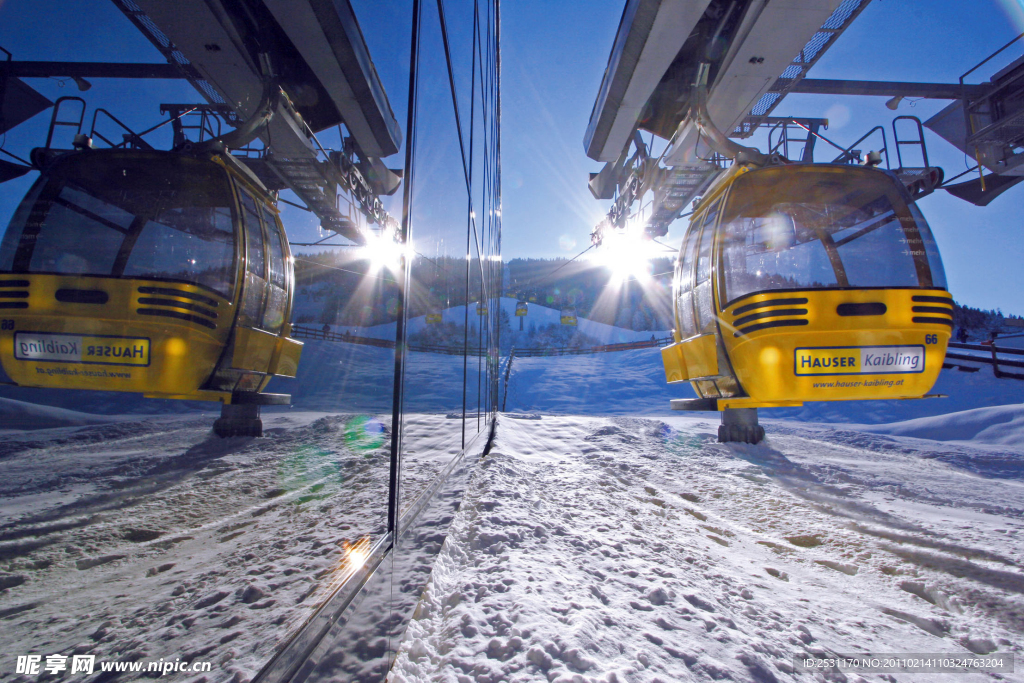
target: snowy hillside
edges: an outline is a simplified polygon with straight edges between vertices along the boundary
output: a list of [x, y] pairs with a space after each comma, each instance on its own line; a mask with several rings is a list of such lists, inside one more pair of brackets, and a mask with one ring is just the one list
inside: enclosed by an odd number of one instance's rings
[[[524, 330], [520, 333], [519, 320], [515, 315], [517, 300], [502, 296], [500, 300], [501, 310], [507, 315], [510, 322], [512, 336], [527, 342], [531, 332], [551, 326], [561, 327], [561, 310], [534, 304], [528, 304], [528, 314], [523, 318]], [[589, 320], [579, 316], [577, 327], [565, 326], [567, 331], [578, 332], [600, 344], [620, 343], [647, 340], [654, 334], [659, 338], [670, 336], [670, 331], [639, 332]], [[365, 327], [335, 325], [331, 328], [336, 331], [347, 331], [355, 335], [383, 339], [395, 339], [395, 322]], [[456, 306], [440, 310], [443, 324], [455, 325], [462, 329], [466, 321], [466, 306]], [[432, 328], [424, 315], [410, 318], [408, 328], [410, 336], [420, 335]], [[471, 304], [468, 317], [470, 330], [479, 330], [478, 316], [475, 304]], [[319, 329], [320, 323], [302, 323]], [[307, 302], [303, 310], [308, 310], [314, 304]], [[458, 341], [462, 341], [461, 332]]]
[[[695, 396], [688, 382], [667, 385], [659, 349], [652, 348], [621, 352], [575, 356], [520, 358], [514, 360], [509, 389], [507, 408], [510, 412], [534, 412], [585, 415], [673, 415], [668, 402], [674, 398], [691, 398]], [[975, 374], [943, 369], [932, 392], [947, 396], [942, 398], [915, 400], [828, 402], [808, 403], [798, 408], [760, 409], [761, 420], [792, 419], [808, 422], [830, 422], [873, 424], [888, 423], [999, 405], [1024, 403], [1024, 381], [993, 378], [991, 370], [983, 369]]]

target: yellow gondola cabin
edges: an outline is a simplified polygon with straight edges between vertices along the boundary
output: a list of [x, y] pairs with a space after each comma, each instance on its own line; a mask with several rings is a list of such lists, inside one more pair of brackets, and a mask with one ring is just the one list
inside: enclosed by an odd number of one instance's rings
[[214, 429], [221, 435], [260, 435], [259, 405], [287, 402], [288, 396], [259, 394], [274, 375], [295, 376], [302, 344], [289, 338], [293, 275], [287, 239], [269, 194], [249, 171], [226, 154], [187, 155], [174, 152], [86, 149], [78, 151], [34, 156], [43, 171], [15, 213], [0, 245], [0, 380], [20, 386], [136, 392], [148, 397], [219, 401], [226, 406]]
[[815, 164], [785, 164], [760, 167], [735, 163], [710, 187], [694, 213], [676, 263], [674, 281], [675, 343], [661, 350], [668, 382], [690, 382], [700, 399], [673, 401], [676, 409], [714, 409], [725, 411], [719, 440], [758, 443], [764, 433], [751, 409], [800, 405], [804, 401], [923, 398], [931, 389], [940, 371], [953, 324], [953, 309], [938, 251], [928, 225], [900, 181], [888, 172], [868, 167]]

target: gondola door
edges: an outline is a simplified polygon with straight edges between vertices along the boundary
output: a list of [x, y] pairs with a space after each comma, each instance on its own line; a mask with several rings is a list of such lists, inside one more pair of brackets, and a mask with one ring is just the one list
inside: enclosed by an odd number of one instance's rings
[[[243, 375], [235, 391], [258, 391], [273, 359], [277, 340], [284, 323], [284, 312], [287, 302], [284, 262], [279, 236], [276, 230], [264, 231], [261, 202], [257, 202], [249, 192], [239, 186], [239, 195], [245, 246], [245, 267], [238, 323], [236, 330], [232, 368], [253, 371], [261, 375]], [[276, 246], [271, 242], [276, 237]]]
[[686, 367], [686, 379], [710, 377], [718, 374], [715, 316], [712, 282], [712, 260], [715, 229], [719, 212], [720, 200], [716, 200], [697, 221], [692, 222], [687, 235], [679, 264], [681, 278], [676, 279], [681, 283], [677, 297], [678, 322], [681, 341], [679, 348]]

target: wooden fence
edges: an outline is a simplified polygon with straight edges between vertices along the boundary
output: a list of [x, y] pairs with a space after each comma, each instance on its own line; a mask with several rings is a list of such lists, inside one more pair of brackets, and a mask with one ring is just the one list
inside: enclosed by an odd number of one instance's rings
[[[515, 354], [520, 357], [579, 355], [632, 350], [665, 346], [673, 342], [672, 337], [633, 342], [584, 347], [567, 347], [517, 348]], [[394, 349], [395, 341], [355, 335], [344, 332], [340, 333], [298, 325], [292, 325], [291, 336], [298, 339], [306, 339], [359, 344]], [[450, 346], [410, 344], [408, 349], [413, 352], [436, 353], [450, 355], [461, 355], [465, 352], [472, 356], [483, 356], [488, 351], [472, 345], [467, 349], [461, 345]]]

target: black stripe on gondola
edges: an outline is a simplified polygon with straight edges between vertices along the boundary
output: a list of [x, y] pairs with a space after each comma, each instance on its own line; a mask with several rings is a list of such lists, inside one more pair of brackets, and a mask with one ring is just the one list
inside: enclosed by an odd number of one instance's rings
[[926, 306], [912, 306], [912, 313], [934, 313], [952, 316], [952, 309]]
[[734, 327], [739, 327], [755, 320], [771, 317], [784, 316], [788, 316], [807, 315], [808, 309], [780, 309], [776, 310], [766, 311], [750, 315], [733, 322]]
[[169, 288], [144, 286], [137, 289], [141, 294], [150, 294], [166, 296], [177, 296], [194, 300], [212, 307], [217, 307], [219, 302], [208, 297], [188, 291]]
[[873, 316], [884, 315], [887, 310], [886, 304], [879, 302], [871, 302], [867, 303], [846, 303], [838, 305], [836, 311], [839, 316], [849, 317], [852, 316]]
[[198, 305], [189, 303], [176, 301], [169, 299], [165, 299], [149, 297], [140, 297], [138, 303], [142, 305], [165, 306], [179, 308], [199, 313], [208, 317], [216, 319], [218, 317], [216, 313]]
[[0, 298], [28, 298], [29, 293], [25, 291], [16, 291], [10, 292], [0, 291]]
[[137, 310], [137, 314], [144, 315], [170, 317], [190, 322], [193, 322], [212, 329], [216, 329], [216, 325], [208, 320], [197, 316], [176, 311], [160, 309], [153, 309], [141, 308]]
[[107, 292], [100, 290], [58, 289], [55, 293], [55, 299], [64, 303], [95, 304], [104, 304], [108, 302], [109, 296]]
[[807, 325], [808, 321], [804, 319], [784, 319], [752, 325], [738, 331], [733, 335], [736, 337], [764, 329], [776, 327], [799, 326]]
[[0, 288], [15, 287], [27, 287], [30, 285], [29, 281], [23, 280], [0, 280]]
[[736, 309], [731, 313], [734, 317], [753, 310], [774, 306], [786, 306], [808, 304], [808, 298], [787, 298], [779, 299], [767, 300], [745, 305]]
[[945, 297], [916, 295], [912, 297], [912, 302], [945, 304], [952, 307], [952, 299]]
[[28, 308], [28, 302], [8, 302], [4, 301], [0, 303], [0, 309], [23, 309]]
[[953, 324], [952, 319], [928, 317], [912, 317], [912, 323], [939, 324], [946, 325], [952, 328]]

